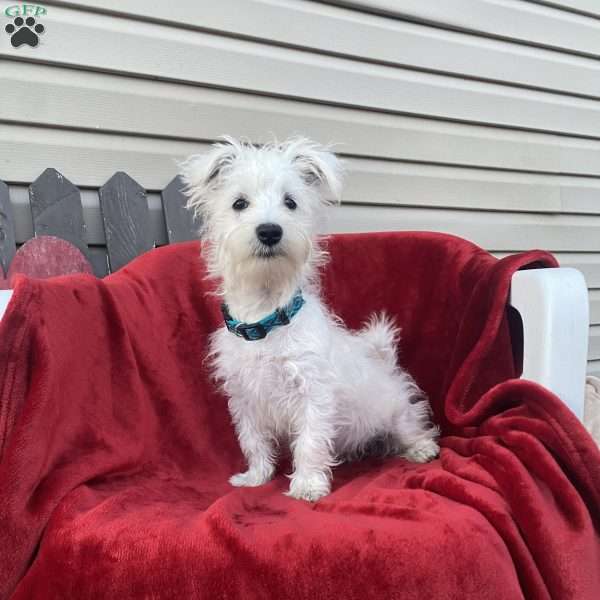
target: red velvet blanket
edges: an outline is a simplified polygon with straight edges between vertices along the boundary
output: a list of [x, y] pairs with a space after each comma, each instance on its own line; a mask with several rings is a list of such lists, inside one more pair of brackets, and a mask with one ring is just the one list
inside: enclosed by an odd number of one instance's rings
[[400, 458], [372, 459], [336, 468], [331, 495], [312, 505], [282, 495], [288, 483], [283, 473], [262, 488], [232, 489], [226, 479], [243, 466], [224, 398], [215, 392], [204, 363], [208, 334], [221, 324], [217, 298], [205, 295], [208, 286], [195, 242], [152, 251], [103, 281], [84, 275], [41, 281], [20, 278], [0, 331], [0, 597], [53, 599], [146, 598], [461, 599], [553, 599], [596, 600], [600, 597], [600, 453], [577, 420], [554, 395], [532, 383], [518, 380], [506, 304], [511, 274], [518, 268], [556, 265], [549, 254], [534, 252], [497, 260], [471, 244], [449, 236], [413, 233], [337, 236], [330, 243], [332, 260], [323, 277], [327, 300], [350, 327], [357, 327], [371, 311], [384, 309], [396, 316], [404, 331], [399, 359], [427, 392], [443, 432], [441, 458], [427, 465], [412, 465]]

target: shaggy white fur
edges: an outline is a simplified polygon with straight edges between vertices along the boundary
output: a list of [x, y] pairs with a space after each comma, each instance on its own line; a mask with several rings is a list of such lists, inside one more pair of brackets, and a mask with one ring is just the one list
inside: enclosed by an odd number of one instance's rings
[[[363, 455], [375, 442], [388, 453], [399, 454], [414, 462], [425, 462], [438, 455], [437, 430], [431, 423], [428, 403], [411, 377], [396, 364], [398, 331], [386, 316], [373, 316], [361, 331], [351, 333], [322, 305], [315, 271], [326, 257], [319, 243], [318, 229], [325, 208], [338, 202], [341, 194], [341, 166], [335, 155], [323, 147], [302, 138], [257, 147], [227, 137], [205, 154], [190, 157], [181, 167], [189, 199], [188, 206], [201, 219], [209, 274], [220, 281], [220, 290], [233, 318], [252, 324], [286, 304], [299, 288], [307, 302], [287, 326], [276, 327], [263, 340], [247, 341], [220, 327], [211, 338], [211, 357], [215, 373], [229, 399], [229, 408], [249, 470], [233, 476], [230, 481], [235, 486], [258, 486], [268, 481], [274, 473], [279, 445], [286, 443], [292, 448], [294, 466], [289, 494], [312, 502], [330, 492], [331, 468], [340, 462]], [[268, 236], [258, 228], [262, 225], [268, 225]]]

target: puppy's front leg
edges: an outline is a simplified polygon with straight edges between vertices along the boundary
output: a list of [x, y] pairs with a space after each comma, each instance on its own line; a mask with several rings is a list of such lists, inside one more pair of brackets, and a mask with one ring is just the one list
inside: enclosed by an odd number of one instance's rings
[[314, 396], [307, 400], [306, 408], [300, 424], [298, 434], [292, 444], [294, 467], [288, 494], [293, 497], [310, 501], [316, 501], [330, 492], [331, 469], [336, 463], [334, 455], [334, 440], [335, 430], [333, 421], [332, 400], [326, 398], [317, 403]]
[[234, 486], [246, 486], [250, 487], [259, 486], [267, 482], [272, 478], [275, 468], [275, 453], [274, 444], [269, 432], [260, 428], [250, 414], [240, 414], [235, 420], [236, 429], [240, 446], [248, 464], [248, 470], [230, 477], [229, 483]]

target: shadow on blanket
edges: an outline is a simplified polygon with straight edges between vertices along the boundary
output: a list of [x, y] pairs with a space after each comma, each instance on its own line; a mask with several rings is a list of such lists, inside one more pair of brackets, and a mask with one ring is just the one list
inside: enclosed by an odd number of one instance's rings
[[533, 383], [517, 380], [506, 308], [510, 277], [517, 268], [556, 265], [552, 257], [538, 251], [499, 260], [461, 239], [437, 234], [404, 233], [336, 236], [329, 242], [332, 260], [323, 277], [328, 302], [350, 327], [357, 327], [371, 311], [384, 309], [396, 316], [403, 328], [400, 360], [427, 392], [443, 432], [441, 458], [427, 465], [414, 465], [398, 458], [365, 461], [336, 468], [333, 493], [314, 505], [284, 497], [287, 481], [282, 473], [268, 485], [253, 489], [233, 489], [226, 480], [243, 465], [224, 399], [214, 391], [203, 362], [208, 334], [221, 324], [217, 298], [204, 295], [207, 287], [195, 242], [152, 251], [103, 281], [84, 275], [38, 281], [21, 278], [0, 330], [0, 597], [47, 599], [152, 598], [484, 599], [596, 599], [600, 597], [600, 454], [587, 432], [555, 396]]

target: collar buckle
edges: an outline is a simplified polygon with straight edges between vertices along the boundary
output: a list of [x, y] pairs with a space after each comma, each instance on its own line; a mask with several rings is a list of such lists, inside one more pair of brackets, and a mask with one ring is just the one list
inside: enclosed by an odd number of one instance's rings
[[267, 336], [267, 330], [261, 323], [247, 324], [243, 323], [239, 323], [233, 328], [233, 332], [240, 337], [244, 338], [247, 341], [253, 341], [263, 339]]
[[288, 317], [287, 313], [283, 308], [279, 308], [276, 310], [278, 317], [278, 324], [282, 325], [286, 325], [289, 324], [290, 320]]

